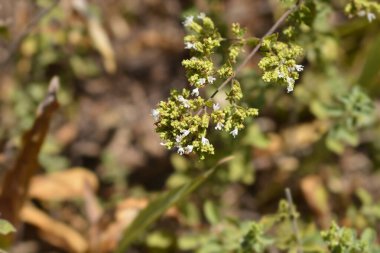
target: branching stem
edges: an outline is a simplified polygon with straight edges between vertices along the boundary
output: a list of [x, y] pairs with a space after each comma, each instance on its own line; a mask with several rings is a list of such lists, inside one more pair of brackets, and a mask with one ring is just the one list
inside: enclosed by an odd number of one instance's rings
[[259, 50], [264, 39], [266, 37], [270, 35], [276, 31], [281, 24], [285, 21], [287, 17], [297, 9], [298, 9], [301, 4], [304, 1], [299, 1], [287, 10], [267, 32], [260, 40], [258, 43], [244, 60], [236, 69], [233, 75], [232, 75], [223, 82], [214, 92], [210, 97], [210, 99], [214, 97], [221, 90], [232, 80], [235, 78], [235, 77], [245, 66], [253, 57], [258, 51]]
[[39, 23], [41, 19], [51, 12], [58, 4], [60, 0], [54, 0], [52, 4], [48, 7], [40, 11], [26, 26], [19, 36], [13, 41], [8, 50], [8, 54], [4, 59], [0, 61], [0, 67], [3, 67], [7, 65], [11, 60], [15, 53], [19, 48], [22, 42], [30, 33], [34, 28]]

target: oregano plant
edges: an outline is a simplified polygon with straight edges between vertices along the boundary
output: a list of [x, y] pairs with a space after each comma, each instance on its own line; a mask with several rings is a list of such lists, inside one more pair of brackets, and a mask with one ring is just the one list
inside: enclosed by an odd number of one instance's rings
[[[237, 76], [240, 71], [255, 54], [260, 51], [263, 55], [258, 67], [263, 71], [262, 78], [265, 82], [277, 83], [287, 86], [287, 92], [293, 91], [295, 83], [304, 67], [296, 62], [302, 57], [303, 51], [301, 47], [290, 41], [280, 41], [278, 34], [274, 32], [286, 19], [292, 12], [296, 11], [301, 3], [297, 3], [289, 9], [261, 39], [255, 38], [246, 38], [246, 30], [237, 23], [233, 23], [230, 28], [230, 33], [232, 37], [228, 39], [222, 38], [213, 21], [203, 13], [196, 16], [188, 16], [183, 23], [188, 34], [184, 38], [185, 49], [190, 50], [191, 58], [183, 60], [182, 64], [185, 69], [189, 87], [181, 90], [172, 90], [168, 99], [159, 103], [157, 108], [152, 110], [152, 115], [155, 121], [156, 129], [162, 140], [161, 144], [169, 149], [174, 149], [181, 155], [193, 153], [199, 155], [200, 159], [204, 159], [206, 154], [215, 154], [214, 146], [209, 140], [210, 131], [224, 131], [230, 134], [235, 138], [244, 127], [247, 118], [259, 115], [259, 108], [250, 108], [241, 102], [243, 95], [242, 88]], [[257, 44], [240, 65], [236, 66], [240, 55], [248, 43]], [[223, 61], [219, 62], [214, 61], [218, 48], [223, 47], [228, 48], [222, 56]], [[215, 95], [225, 89], [225, 102], [219, 104], [214, 99]], [[214, 87], [215, 91], [208, 98], [203, 90], [208, 87]], [[230, 87], [226, 87], [229, 83]]]

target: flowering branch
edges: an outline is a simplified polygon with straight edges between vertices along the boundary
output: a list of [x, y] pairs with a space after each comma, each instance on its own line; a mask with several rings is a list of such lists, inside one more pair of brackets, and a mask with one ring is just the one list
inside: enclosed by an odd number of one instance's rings
[[[183, 23], [189, 33], [184, 37], [185, 49], [190, 50], [192, 57], [182, 61], [191, 89], [173, 90], [167, 101], [161, 101], [156, 109], [152, 110], [152, 115], [155, 121], [156, 129], [163, 141], [161, 144], [169, 149], [175, 148], [180, 155], [195, 153], [202, 159], [208, 154], [214, 154], [214, 147], [207, 137], [210, 130], [210, 124], [214, 125], [214, 129], [218, 131], [225, 131], [235, 138], [245, 126], [244, 122], [246, 118], [258, 115], [258, 108], [249, 108], [240, 104], [243, 94], [239, 81], [235, 77], [256, 53], [261, 49], [264, 55], [258, 66], [263, 70], [263, 80], [267, 82], [275, 82], [288, 85], [288, 92], [292, 91], [295, 82], [299, 77], [298, 72], [303, 71], [303, 66], [296, 64], [296, 59], [302, 55], [302, 47], [277, 41], [277, 37], [272, 35], [288, 16], [298, 8], [303, 1], [299, 1], [285, 12], [280, 18], [259, 41], [257, 45], [234, 71], [233, 66], [246, 43], [245, 34], [245, 29], [240, 27], [239, 23], [233, 23], [231, 27], [233, 37], [230, 41], [224, 63], [217, 67], [212, 60], [217, 48], [221, 46], [223, 39], [211, 19], [202, 13], [197, 16], [188, 16]], [[200, 97], [200, 89], [213, 84], [217, 78], [225, 80], [209, 98]], [[231, 88], [226, 94], [227, 103], [222, 108], [218, 103], [214, 103], [212, 98], [230, 82], [232, 82]]]
[[215, 97], [215, 95], [227, 85], [245, 66], [259, 50], [264, 40], [264, 38], [274, 33], [278, 28], [286, 19], [289, 15], [299, 8], [299, 7], [303, 1], [297, 1], [299, 2], [295, 4], [282, 15], [277, 21], [267, 32], [260, 40], [259, 42], [253, 49], [249, 54], [243, 61], [236, 69], [233, 75], [232, 75], [223, 82], [214, 92], [210, 97], [211, 98]]

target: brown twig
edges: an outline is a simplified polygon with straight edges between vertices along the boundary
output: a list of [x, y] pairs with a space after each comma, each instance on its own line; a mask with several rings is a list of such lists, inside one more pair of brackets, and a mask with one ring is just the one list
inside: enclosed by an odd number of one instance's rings
[[295, 213], [294, 207], [293, 200], [290, 189], [288, 188], [285, 189], [285, 193], [288, 203], [289, 207], [289, 211], [291, 219], [292, 227], [293, 232], [296, 238], [297, 244], [297, 253], [303, 253], [302, 247], [301, 244], [301, 240], [298, 227], [296, 218]]
[[6, 66], [10, 61], [14, 55], [15, 53], [19, 48], [22, 42], [39, 22], [41, 19], [53, 10], [55, 6], [59, 3], [59, 0], [53, 0], [53, 3], [48, 7], [42, 10], [29, 22], [21, 33], [11, 44], [11, 45], [8, 50], [8, 55], [1, 61], [0, 62], [0, 68]]
[[45, 138], [48, 132], [51, 119], [54, 113], [58, 108], [57, 94], [59, 86], [59, 79], [55, 76], [50, 83], [48, 93], [43, 101], [40, 105], [37, 111], [37, 115], [32, 128], [23, 135], [22, 142], [22, 146], [13, 166], [5, 174], [3, 183], [0, 187], [0, 211], [4, 217], [16, 227], [19, 225], [19, 213], [27, 197], [27, 192], [31, 178], [36, 172], [39, 166], [38, 163], [38, 156]]

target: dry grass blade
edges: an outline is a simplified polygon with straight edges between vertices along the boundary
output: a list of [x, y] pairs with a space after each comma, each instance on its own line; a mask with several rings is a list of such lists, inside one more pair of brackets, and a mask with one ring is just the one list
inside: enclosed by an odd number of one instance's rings
[[74, 252], [78, 253], [87, 252], [88, 248], [88, 244], [86, 240], [81, 233], [75, 230], [62, 222], [55, 220], [45, 213], [33, 205], [29, 203], [24, 205], [20, 213], [21, 219], [25, 222], [33, 225], [38, 228], [42, 238], [52, 244], [56, 246], [64, 249], [70, 252]]
[[32, 128], [23, 135], [22, 142], [22, 146], [15, 162], [5, 175], [3, 183], [0, 187], [0, 211], [3, 217], [17, 227], [19, 220], [19, 213], [26, 199], [29, 185], [32, 176], [36, 173], [38, 166], [38, 156], [46, 135], [49, 129], [50, 122], [54, 112], [58, 109], [59, 105], [57, 99], [57, 93], [59, 86], [59, 81], [58, 77], [54, 77], [50, 83], [48, 93], [43, 101], [40, 105], [37, 111], [37, 115]]
[[34, 176], [31, 180], [28, 193], [29, 197], [40, 200], [45, 201], [58, 201], [71, 200], [81, 198], [85, 198], [89, 190], [92, 193], [96, 191], [99, 184], [95, 174], [88, 170], [79, 167], [75, 167], [67, 170], [41, 175]]

